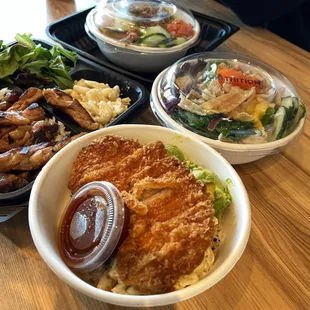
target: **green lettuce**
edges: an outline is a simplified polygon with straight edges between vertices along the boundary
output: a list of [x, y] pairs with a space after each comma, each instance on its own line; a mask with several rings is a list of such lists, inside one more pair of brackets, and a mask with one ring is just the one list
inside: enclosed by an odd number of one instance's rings
[[196, 164], [190, 161], [185, 161], [184, 155], [179, 148], [174, 145], [166, 144], [165, 148], [170, 156], [174, 156], [186, 164], [193, 174], [197, 180], [207, 184], [214, 184], [214, 190], [213, 194], [214, 202], [215, 216], [220, 217], [222, 213], [232, 202], [232, 198], [227, 185], [233, 182], [229, 179], [226, 180], [226, 184], [223, 184], [215, 173], [207, 169], [203, 168]]
[[223, 118], [213, 130], [210, 130], [209, 127], [210, 123], [216, 118], [221, 117], [219, 114], [215, 115], [200, 115], [187, 111], [179, 109], [174, 111], [171, 116], [175, 120], [180, 123], [186, 128], [198, 134], [206, 137], [211, 139], [218, 140], [220, 133], [224, 139], [225, 138], [230, 139], [237, 142], [245, 138], [250, 136], [255, 135], [255, 130], [253, 122], [249, 122], [234, 120], [230, 120]]
[[61, 89], [72, 88], [73, 82], [69, 74], [69, 72], [75, 65], [78, 58], [77, 54], [74, 52], [67, 51], [57, 46], [53, 46], [53, 48], [49, 50], [34, 42], [31, 38], [31, 34], [17, 34], [15, 39], [18, 43], [8, 47], [5, 46], [1, 40], [0, 45], [0, 80], [13, 83], [12, 76], [17, 71], [25, 73], [33, 74], [45, 81], [53, 83]]

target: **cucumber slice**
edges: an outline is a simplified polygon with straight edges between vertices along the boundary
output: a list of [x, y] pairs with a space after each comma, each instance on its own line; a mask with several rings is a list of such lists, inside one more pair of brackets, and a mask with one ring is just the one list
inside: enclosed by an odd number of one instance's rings
[[262, 126], [263, 125], [265, 125], [269, 123], [273, 114], [275, 113], [275, 109], [271, 107], [267, 108], [267, 109], [264, 115], [261, 119]]
[[155, 33], [143, 38], [143, 39], [140, 40], [140, 45], [144, 46], [155, 47], [160, 45], [158, 44], [163, 44], [168, 39], [163, 34]]
[[290, 97], [283, 97], [282, 99], [281, 106], [285, 107], [287, 110], [288, 121], [294, 118], [298, 110], [299, 105], [299, 101], [296, 97], [292, 97], [288, 96]]
[[152, 26], [154, 27], [149, 27], [145, 29], [141, 30], [141, 39], [143, 39], [147, 37], [148, 36], [156, 34], [160, 34], [164, 35], [167, 39], [171, 38], [171, 34], [164, 28], [160, 26]]
[[277, 140], [282, 138], [287, 126], [287, 108], [280, 106], [276, 113], [274, 115], [274, 119], [273, 126], [274, 126], [272, 134], [271, 133], [270, 138], [273, 142], [273, 140]]
[[306, 112], [305, 105], [296, 98], [298, 101], [299, 105], [298, 110], [294, 118], [290, 123], [288, 127], [288, 128], [287, 132], [290, 133], [295, 129], [298, 123], [304, 116]]
[[293, 104], [294, 108], [293, 106], [292, 118], [294, 118], [296, 115], [298, 111], [300, 104], [299, 99], [295, 97], [292, 98], [293, 102]]
[[187, 41], [186, 38], [182, 37], [178, 38], [176, 38], [172, 40], [170, 40], [167, 44], [166, 42], [166, 47], [170, 47], [185, 43]]

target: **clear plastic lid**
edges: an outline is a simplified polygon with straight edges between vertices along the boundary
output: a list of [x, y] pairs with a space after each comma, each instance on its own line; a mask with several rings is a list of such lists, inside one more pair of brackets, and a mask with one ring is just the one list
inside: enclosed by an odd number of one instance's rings
[[295, 129], [300, 119], [304, 117], [305, 108], [298, 98], [295, 90], [291, 83], [280, 73], [270, 66], [257, 60], [245, 56], [226, 53], [201, 53], [184, 58], [177, 62], [166, 71], [159, 83], [158, 92], [158, 97], [162, 106], [172, 119], [195, 133], [208, 138], [225, 142], [253, 144], [269, 142], [280, 139], [289, 134]]
[[62, 257], [68, 266], [77, 270], [92, 270], [101, 266], [106, 260], [110, 258], [126, 231], [126, 208], [125, 208], [119, 192], [115, 186], [107, 182], [91, 182], [84, 186], [72, 196], [65, 210], [59, 229], [59, 250]]
[[104, 37], [115, 41], [144, 47], [159, 48], [166, 48], [176, 46], [188, 41], [195, 35], [195, 19], [190, 11], [177, 5], [175, 1], [143, 0], [107, 0], [99, 3], [93, 13], [92, 22], [91, 22]]

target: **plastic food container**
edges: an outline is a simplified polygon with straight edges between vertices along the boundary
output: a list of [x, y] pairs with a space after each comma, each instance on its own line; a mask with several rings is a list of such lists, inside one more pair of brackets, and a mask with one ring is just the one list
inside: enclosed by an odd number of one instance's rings
[[294, 87], [287, 78], [269, 65], [249, 57], [234, 54], [210, 52], [192, 55], [177, 62], [158, 76], [153, 84], [151, 98], [151, 106], [155, 115], [162, 125], [193, 136], [215, 148], [232, 164], [238, 164], [250, 162], [281, 151], [302, 133], [306, 117], [305, 105], [301, 101]]
[[[110, 122], [107, 126], [112, 126], [128, 120], [134, 116], [144, 108], [148, 97], [148, 91], [139, 83], [118, 73], [103, 67], [93, 62], [79, 56], [79, 59], [74, 69], [70, 73], [73, 80], [77, 80], [84, 79], [107, 83], [112, 87], [115, 85], [119, 85], [123, 97], [127, 97], [131, 98], [131, 103], [126, 111]], [[4, 193], [0, 193], [0, 222], [6, 221], [24, 208], [28, 206], [29, 195], [33, 184], [33, 180], [29, 184], [15, 191]], [[67, 131], [70, 131], [74, 135], [86, 131], [62, 112], [55, 109], [49, 105], [40, 101], [40, 105], [44, 110], [48, 118], [54, 118], [62, 123]], [[35, 42], [40, 44], [44, 47], [51, 48], [50, 44], [41, 40], [35, 40]], [[0, 84], [0, 89], [6, 87], [6, 85]]]
[[[71, 143], [54, 156], [47, 164], [37, 178], [32, 190], [29, 205], [29, 225], [34, 242], [41, 256], [54, 273], [72, 287], [91, 297], [104, 302], [117, 305], [137, 307], [166, 305], [176, 303], [185, 300], [205, 291], [210, 288], [227, 275], [237, 262], [245, 249], [250, 232], [251, 220], [250, 204], [246, 190], [238, 174], [224, 158], [212, 148], [198, 140], [181, 133], [177, 133], [173, 130], [158, 126], [140, 125], [119, 125], [92, 132]], [[232, 198], [232, 203], [223, 216], [221, 223], [222, 229], [226, 236], [218, 249], [216, 260], [208, 275], [197, 283], [183, 289], [165, 294], [151, 295], [130, 295], [118, 294], [98, 289], [81, 280], [64, 262], [59, 252], [56, 231], [71, 195], [68, 185], [72, 164], [82, 148], [89, 145], [94, 139], [112, 134], [131, 139], [138, 139], [139, 143], [144, 144], [154, 141], [159, 140], [166, 144], [172, 144], [177, 146], [185, 156], [204, 167], [210, 167], [215, 174], [223, 181], [228, 178], [232, 181], [228, 185]]]
[[101, 51], [109, 60], [123, 68], [139, 72], [147, 72], [160, 71], [173, 63], [185, 55], [187, 51], [197, 40], [199, 36], [200, 27], [198, 22], [189, 10], [180, 7], [173, 1], [143, 0], [112, 0], [100, 2], [87, 16], [85, 28], [88, 33], [97, 43]]

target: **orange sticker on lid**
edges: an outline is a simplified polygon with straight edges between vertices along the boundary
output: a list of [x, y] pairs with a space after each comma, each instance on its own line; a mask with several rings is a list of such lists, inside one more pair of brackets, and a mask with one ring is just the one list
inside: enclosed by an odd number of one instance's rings
[[216, 76], [220, 84], [222, 85], [226, 82], [232, 85], [233, 86], [237, 86], [245, 90], [249, 90], [253, 87], [255, 87], [257, 93], [261, 93], [261, 91], [264, 86], [261, 80], [255, 79], [257, 78], [252, 78], [247, 76], [241, 72], [227, 67], [225, 66], [219, 66], [216, 72]]

